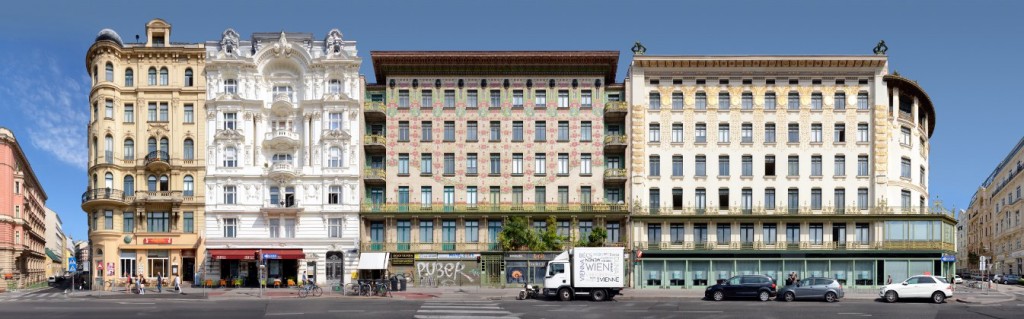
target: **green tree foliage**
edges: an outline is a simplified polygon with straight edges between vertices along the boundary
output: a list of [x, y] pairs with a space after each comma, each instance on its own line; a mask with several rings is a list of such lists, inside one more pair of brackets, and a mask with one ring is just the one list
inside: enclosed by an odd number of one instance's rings
[[532, 250], [539, 251], [558, 251], [563, 249], [563, 240], [562, 236], [559, 236], [557, 230], [557, 221], [554, 216], [550, 216], [546, 222], [546, 229], [538, 235], [539, 237], [535, 246], [531, 247]]
[[608, 236], [607, 231], [605, 228], [598, 226], [593, 229], [587, 238], [588, 242], [587, 247], [599, 247], [603, 246]]
[[527, 219], [521, 216], [514, 216], [506, 219], [502, 229], [498, 236], [498, 243], [503, 251], [519, 251], [531, 249], [537, 245], [537, 237], [529, 226]]

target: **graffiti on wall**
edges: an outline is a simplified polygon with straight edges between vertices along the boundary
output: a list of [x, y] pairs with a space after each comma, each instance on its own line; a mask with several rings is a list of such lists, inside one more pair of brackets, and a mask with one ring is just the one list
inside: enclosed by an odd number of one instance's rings
[[418, 285], [422, 287], [455, 286], [471, 284], [475, 284], [479, 282], [480, 274], [475, 262], [465, 261], [418, 261], [415, 263], [416, 269], [416, 275], [418, 279]]

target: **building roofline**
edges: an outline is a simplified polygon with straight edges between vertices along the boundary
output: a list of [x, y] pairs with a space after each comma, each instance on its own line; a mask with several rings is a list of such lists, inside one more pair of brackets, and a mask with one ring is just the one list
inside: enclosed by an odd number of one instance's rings
[[604, 77], [606, 83], [614, 83], [618, 65], [619, 51], [371, 51], [371, 58], [377, 83], [384, 84], [392, 75], [408, 75], [412, 76], [423, 75], [477, 75], [481, 76], [498, 75], [592, 75]]
[[[6, 127], [0, 125], [0, 129], [9, 133], [10, 139], [14, 143], [11, 143], [16, 151], [18, 156], [24, 161], [26, 168], [22, 170], [27, 172], [27, 174], [36, 185], [38, 185], [38, 190], [42, 195], [44, 204], [47, 199], [48, 199], [48, 195], [46, 194], [45, 189], [42, 184], [37, 178], [29, 160], [26, 154], [21, 147], [13, 131]], [[6, 138], [0, 138], [0, 140], [7, 140]]]
[[729, 67], [827, 67], [852, 68], [880, 68], [885, 67], [888, 60], [887, 56], [881, 55], [634, 55], [631, 66], [644, 67]]

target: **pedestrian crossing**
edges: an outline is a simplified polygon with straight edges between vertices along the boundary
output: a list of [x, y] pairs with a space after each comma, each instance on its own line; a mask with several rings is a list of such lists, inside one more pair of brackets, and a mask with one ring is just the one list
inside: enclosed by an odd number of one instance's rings
[[413, 318], [420, 319], [480, 319], [503, 318], [519, 318], [519, 314], [515, 314], [503, 309], [495, 301], [477, 301], [455, 300], [431, 300], [423, 303]]
[[65, 301], [68, 299], [63, 292], [34, 292], [22, 293], [16, 292], [14, 293], [10, 293], [0, 294], [0, 303], [6, 302], [27, 301]]

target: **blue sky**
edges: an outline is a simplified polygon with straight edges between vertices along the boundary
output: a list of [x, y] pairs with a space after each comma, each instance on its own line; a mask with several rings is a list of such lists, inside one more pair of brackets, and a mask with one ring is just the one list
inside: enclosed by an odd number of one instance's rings
[[65, 229], [74, 239], [86, 239], [86, 219], [80, 208], [80, 197], [86, 186], [86, 131], [89, 85], [83, 56], [100, 29], [113, 28], [127, 41], [144, 32], [144, 24], [152, 18], [161, 17], [173, 25], [172, 42], [199, 42], [217, 39], [228, 26], [246, 37], [253, 32], [281, 31], [311, 32], [320, 39], [332, 28], [340, 29], [347, 40], [356, 40], [364, 61], [362, 73], [374, 80], [368, 54], [374, 50], [622, 50], [617, 82], [623, 79], [633, 41], [641, 40], [653, 54], [868, 54], [880, 38], [889, 44], [890, 69], [915, 80], [929, 93], [937, 109], [936, 130], [932, 139], [930, 185], [931, 195], [944, 201], [947, 207], [965, 208], [977, 187], [1024, 133], [1019, 123], [1024, 111], [1016, 100], [1022, 87], [1024, 27], [1020, 19], [1024, 3], [1017, 1], [978, 1], [967, 3], [947, 1], [579, 1], [243, 1], [235, 2], [205, 1], [33, 1], [8, 2], [0, 12], [0, 124], [15, 131], [49, 197], [48, 205], [61, 215]]

